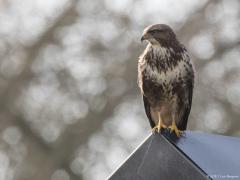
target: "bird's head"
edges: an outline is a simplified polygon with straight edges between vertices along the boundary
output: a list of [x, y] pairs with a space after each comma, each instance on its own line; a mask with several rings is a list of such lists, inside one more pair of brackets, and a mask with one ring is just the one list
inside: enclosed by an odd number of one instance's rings
[[171, 41], [176, 40], [176, 36], [172, 29], [167, 25], [163, 24], [154, 24], [149, 26], [144, 29], [141, 39], [141, 41], [147, 40], [148, 41], [153, 45], [160, 45], [169, 44]]

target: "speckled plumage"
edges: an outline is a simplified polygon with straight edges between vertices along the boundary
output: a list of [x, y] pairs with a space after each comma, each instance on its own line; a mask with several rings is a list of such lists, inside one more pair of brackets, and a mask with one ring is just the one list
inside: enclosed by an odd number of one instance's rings
[[[154, 25], [158, 27], [148, 27], [145, 33], [152, 29], [163, 28], [167, 33], [162, 35], [160, 33], [159, 40], [156, 33], [149, 37], [148, 36], [149, 43], [142, 55], [139, 57], [138, 68], [138, 84], [143, 95], [145, 110], [151, 125], [153, 127], [157, 124], [158, 120], [157, 112], [160, 112], [163, 122], [168, 126], [170, 126], [175, 115], [177, 127], [181, 130], [185, 130], [187, 125], [188, 118], [191, 107], [194, 79], [194, 69], [190, 58], [184, 46], [178, 42], [175, 35], [169, 26], [165, 25]], [[167, 38], [163, 37], [166, 34]]]

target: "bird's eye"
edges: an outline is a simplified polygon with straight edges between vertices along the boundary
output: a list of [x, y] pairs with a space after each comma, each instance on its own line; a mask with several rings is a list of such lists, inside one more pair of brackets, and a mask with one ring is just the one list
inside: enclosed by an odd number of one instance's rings
[[156, 33], [160, 31], [156, 29], [155, 29], [154, 30], [150, 30], [150, 33]]

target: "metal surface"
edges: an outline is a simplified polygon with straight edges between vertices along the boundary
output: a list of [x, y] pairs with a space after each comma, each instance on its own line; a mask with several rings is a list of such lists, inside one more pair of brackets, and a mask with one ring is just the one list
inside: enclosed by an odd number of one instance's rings
[[111, 180], [166, 180], [176, 179], [180, 180], [203, 179], [240, 179], [240, 157], [238, 153], [240, 150], [240, 138], [223, 136], [187, 131], [180, 139], [168, 133], [158, 134], [153, 134], [146, 139], [136, 150], [109, 178]]
[[231, 137], [204, 133], [187, 131], [183, 137], [177, 140], [173, 138], [170, 138], [170, 141], [175, 145], [187, 156], [201, 168], [205, 172], [214, 179], [240, 179], [240, 154], [239, 156], [240, 148], [240, 138], [236, 137]]

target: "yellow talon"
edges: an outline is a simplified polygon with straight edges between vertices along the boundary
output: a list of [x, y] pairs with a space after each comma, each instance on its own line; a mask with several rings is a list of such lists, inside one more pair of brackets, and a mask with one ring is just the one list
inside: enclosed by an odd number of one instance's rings
[[168, 127], [166, 125], [159, 123], [152, 129], [152, 133], [153, 132], [157, 131], [159, 133], [161, 129], [165, 129]]
[[175, 121], [173, 121], [171, 126], [167, 127], [170, 129], [170, 132], [174, 132], [177, 136], [178, 137], [180, 137], [183, 133], [183, 131], [179, 130], [176, 125]]
[[157, 130], [158, 126], [156, 124], [156, 126], [152, 128], [152, 132], [155, 132]]
[[161, 118], [160, 113], [158, 113], [159, 119], [158, 123], [152, 130], [152, 132], [155, 132], [157, 129], [158, 134], [163, 127], [163, 129], [167, 128], [167, 126], [163, 124], [163, 122]]

